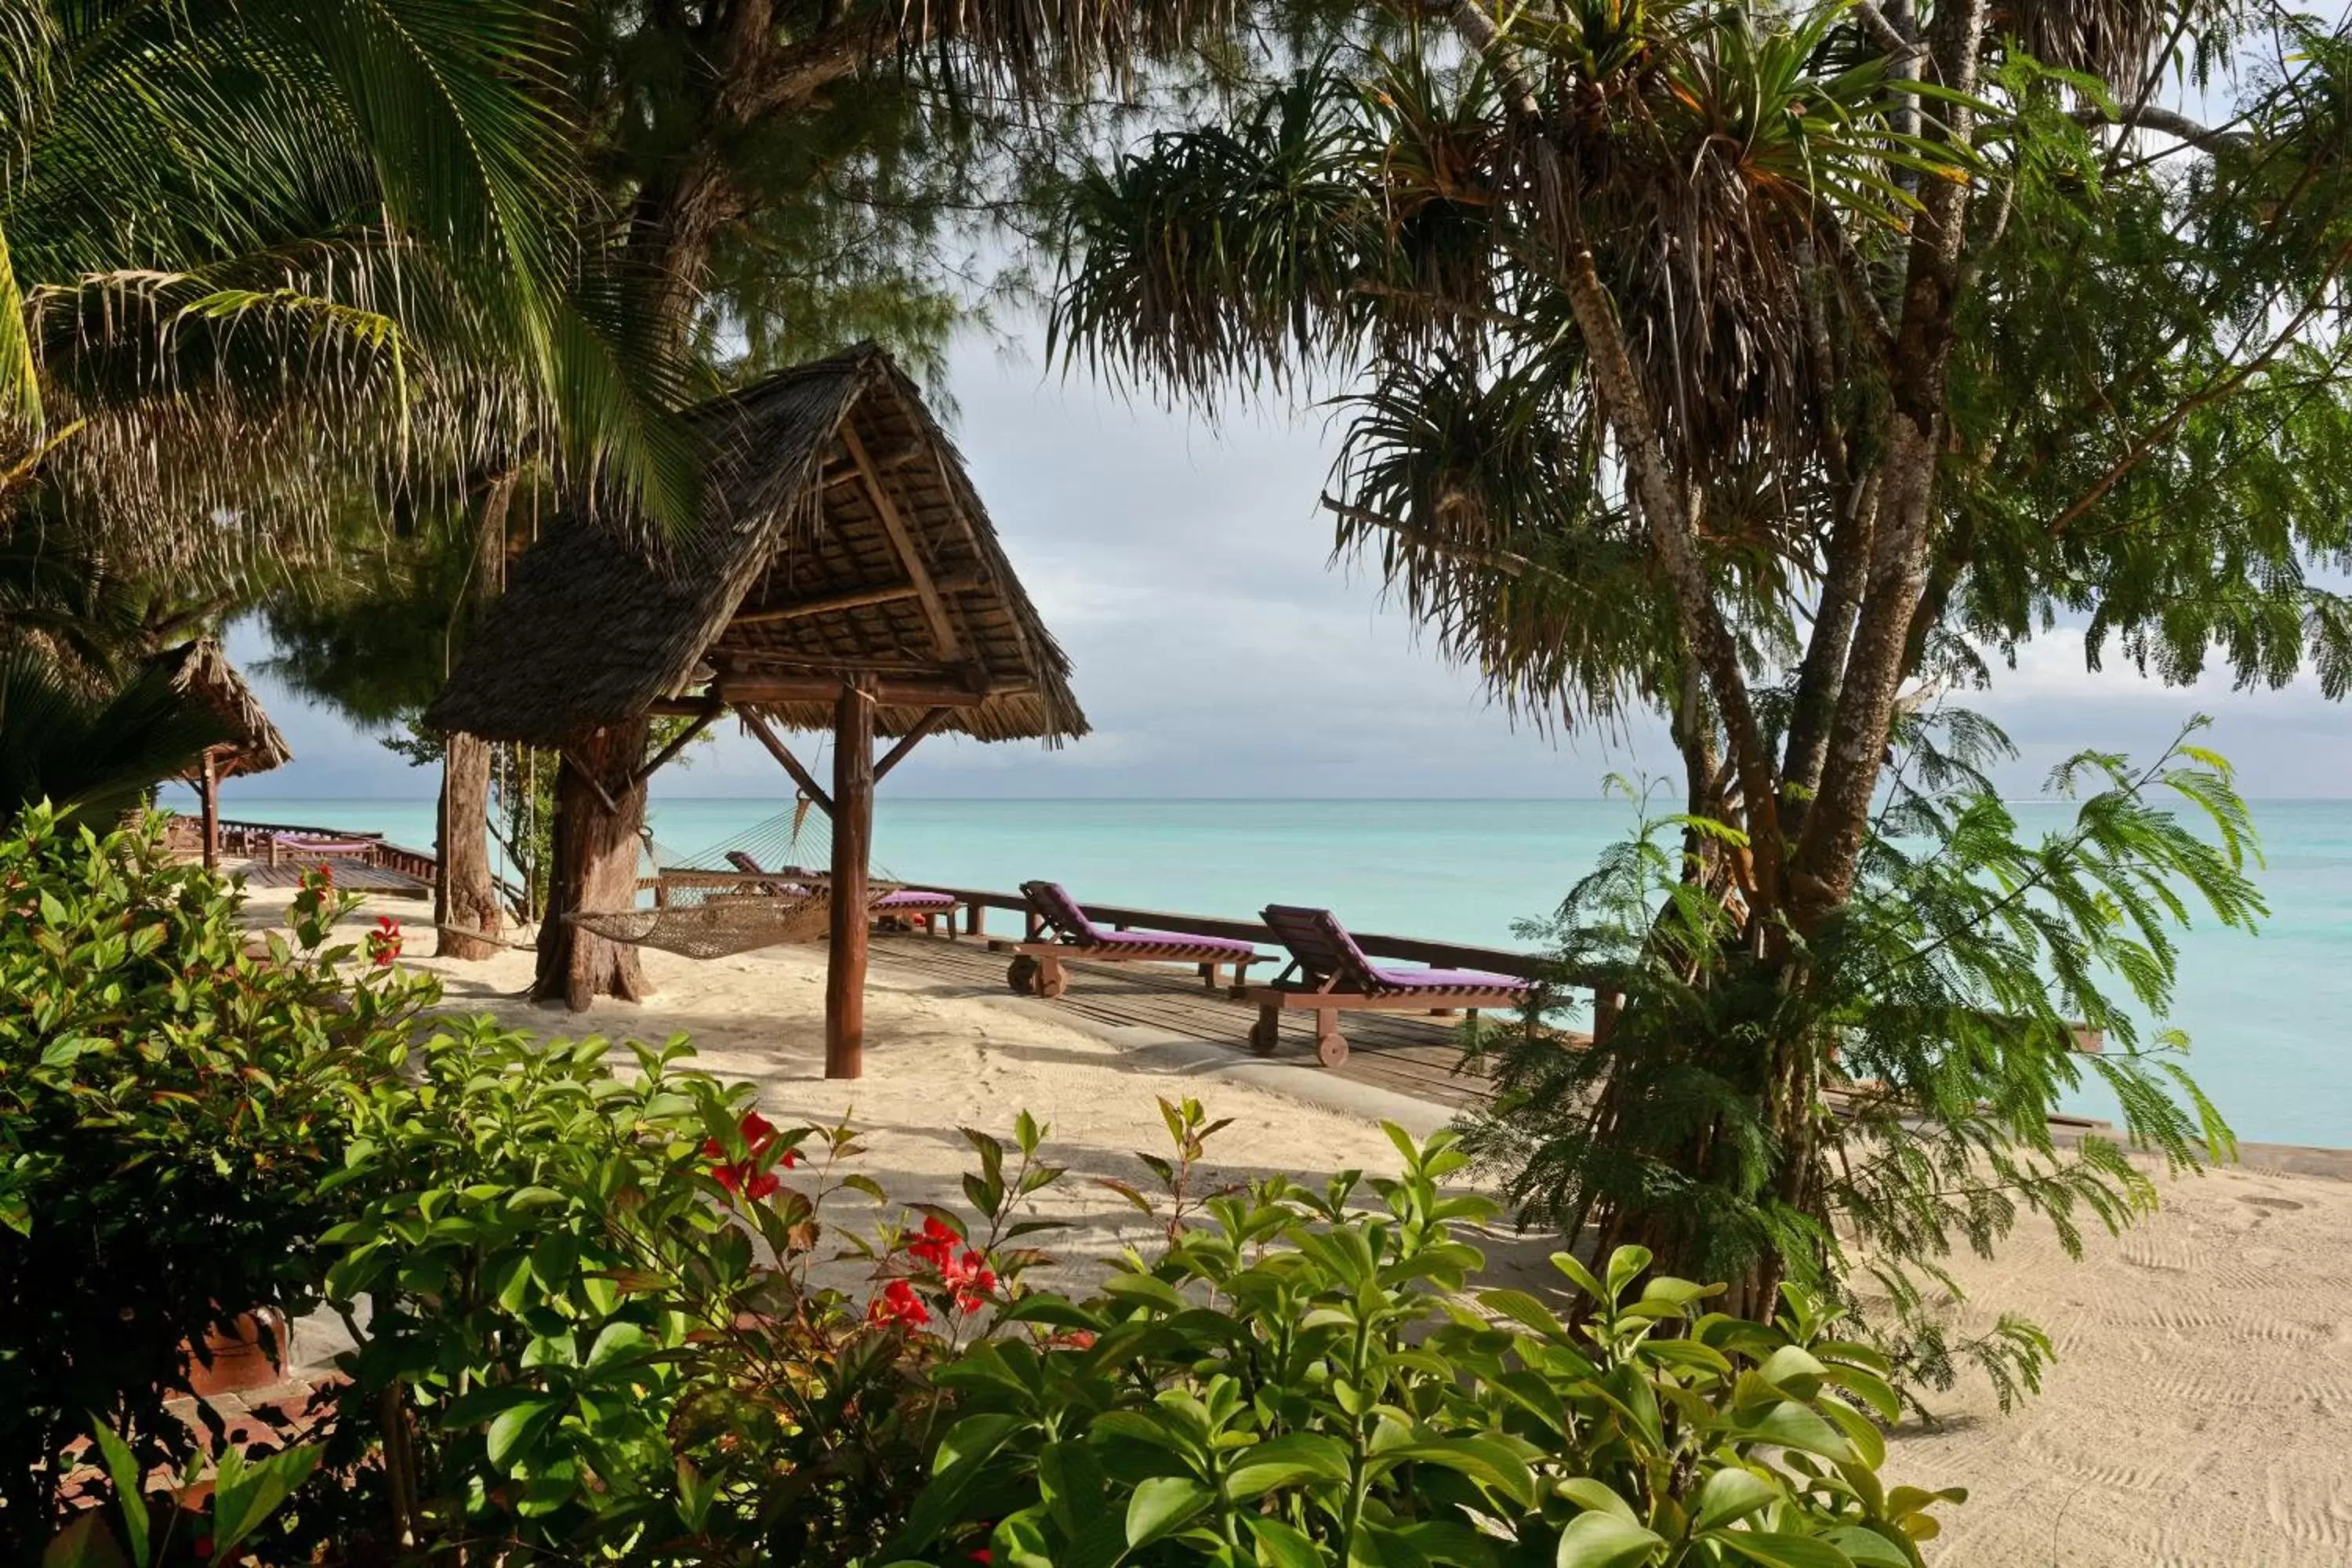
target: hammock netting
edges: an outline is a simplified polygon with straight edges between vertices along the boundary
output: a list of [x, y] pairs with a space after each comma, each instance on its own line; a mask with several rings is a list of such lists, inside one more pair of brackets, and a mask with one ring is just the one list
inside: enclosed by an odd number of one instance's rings
[[[698, 960], [723, 957], [779, 944], [821, 941], [828, 932], [833, 901], [830, 887], [831, 837], [829, 818], [803, 797], [786, 811], [692, 855], [676, 853], [646, 835], [639, 863], [637, 907], [626, 910], [577, 911], [564, 917], [574, 924], [614, 942], [656, 948]], [[868, 877], [867, 910], [902, 885], [892, 879]]]

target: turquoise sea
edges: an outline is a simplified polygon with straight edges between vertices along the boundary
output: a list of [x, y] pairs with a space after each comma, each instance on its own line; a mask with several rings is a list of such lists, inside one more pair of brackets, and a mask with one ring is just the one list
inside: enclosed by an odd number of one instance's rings
[[[1514, 922], [1548, 914], [1603, 847], [1629, 829], [1632, 809], [1622, 801], [1003, 801], [893, 798], [885, 791], [877, 803], [876, 867], [899, 879], [1010, 890], [1030, 877], [1059, 879], [1084, 900], [1244, 918], [1270, 900], [1328, 905], [1360, 929], [1495, 945], [1515, 945]], [[2191, 1036], [2190, 1068], [2245, 1140], [2352, 1147], [2352, 1052], [2345, 1037], [2352, 1012], [2352, 801], [2264, 802], [2255, 807], [2267, 865], [2256, 877], [2273, 912], [2255, 937], [2195, 925], [2183, 939], [2183, 975], [2171, 1021]], [[276, 799], [231, 785], [223, 802], [229, 816], [380, 831], [396, 842], [431, 847], [432, 800]], [[785, 807], [777, 800], [656, 798], [651, 827], [665, 848], [686, 856], [748, 831]], [[2024, 816], [2063, 825], [2067, 806], [2024, 806]], [[2099, 1092], [2085, 1090], [2074, 1109], [2105, 1110]]]

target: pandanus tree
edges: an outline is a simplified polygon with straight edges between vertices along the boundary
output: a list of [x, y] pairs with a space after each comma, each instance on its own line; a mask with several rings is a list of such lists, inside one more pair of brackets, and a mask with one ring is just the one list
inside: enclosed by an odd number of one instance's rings
[[[2105, 787], [2074, 829], [2029, 851], [1962, 752], [1927, 750], [1927, 699], [2064, 617], [2168, 679], [2192, 678], [2219, 653], [2241, 683], [2282, 682], [2308, 662], [2333, 695], [2348, 684], [2347, 605], [2305, 569], [2345, 555], [2351, 409], [2339, 321], [2351, 230], [2342, 36], [2265, 7], [2224, 4], [1708, 5], [1585, 0], [1504, 7], [1362, 6], [1359, 40], [1276, 81], [1229, 124], [1154, 133], [1074, 184], [1054, 332], [1070, 358], [1183, 399], [1335, 384], [1345, 439], [1325, 498], [1342, 549], [1372, 553], [1394, 591], [1522, 714], [1579, 723], [1634, 705], [1666, 714], [1685, 760], [1686, 850], [1656, 861], [1673, 897], [1615, 901], [1640, 938], [1611, 973], [1626, 1006], [1600, 1048], [1512, 1055], [1480, 1142], [1534, 1215], [1650, 1246], [1672, 1272], [1731, 1281], [1733, 1310], [1764, 1310], [1785, 1275], [1835, 1273], [1847, 1235], [1927, 1269], [1956, 1239], [1988, 1247], [2023, 1211], [2126, 1218], [2148, 1188], [2112, 1144], [2054, 1149], [2042, 1118], [2076, 1076], [2074, 1028], [2087, 1022], [2132, 1045], [2132, 1002], [2162, 1005], [2183, 879], [2231, 921], [2258, 908], [2236, 865], [2244, 821], [2223, 771], [2193, 749], [2140, 773], [2104, 759]], [[2097, 1064], [2123, 1098], [2128, 1135], [2184, 1161], [2227, 1131], [2138, 1050]], [[2252, 44], [2235, 121], [2212, 130], [2155, 100]], [[2164, 784], [2210, 809], [2224, 847], [2208, 847], [2147, 801]], [[1638, 866], [1619, 860], [1567, 912], [1580, 921]], [[1876, 1084], [1833, 1118], [1820, 1091], [1832, 1080]], [[1903, 853], [1885, 803], [1945, 852]]]

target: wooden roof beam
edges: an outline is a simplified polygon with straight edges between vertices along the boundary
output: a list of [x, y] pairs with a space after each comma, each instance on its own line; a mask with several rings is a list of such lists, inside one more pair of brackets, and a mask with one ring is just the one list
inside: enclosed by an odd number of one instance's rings
[[817, 784], [813, 775], [757, 713], [739, 710], [739, 717], [746, 729], [750, 731], [782, 765], [809, 800], [820, 807], [829, 819], [835, 814], [832, 797]]
[[[720, 700], [734, 707], [835, 701], [846, 682], [839, 679], [753, 676], [725, 679], [715, 689]], [[876, 700], [881, 707], [967, 709], [981, 706], [993, 698], [1018, 694], [1004, 689], [979, 689], [940, 681], [883, 678], [872, 682]]]
[[[919, 597], [923, 592], [913, 581], [846, 591], [791, 604], [737, 614], [730, 624], [735, 626], [772, 624]], [[933, 593], [940, 594], [982, 588], [987, 583], [982, 574], [966, 572], [930, 579]]]
[[947, 707], [934, 707], [927, 711], [919, 721], [907, 731], [892, 748], [874, 767], [874, 780], [877, 784], [924, 738], [932, 732], [952, 714]]
[[839, 432], [845, 447], [864, 479], [866, 495], [920, 602], [925, 617], [932, 635], [938, 658], [951, 664], [961, 659], [964, 652], [944, 602], [906, 523], [887, 493], [880, 476], [852, 425], [845, 422]]

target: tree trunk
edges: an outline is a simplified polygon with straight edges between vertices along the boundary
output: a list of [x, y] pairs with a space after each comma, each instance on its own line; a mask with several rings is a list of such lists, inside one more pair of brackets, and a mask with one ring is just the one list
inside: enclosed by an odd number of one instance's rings
[[600, 994], [635, 1002], [646, 994], [635, 948], [599, 937], [564, 919], [571, 912], [626, 910], [635, 908], [646, 784], [632, 781], [646, 754], [649, 721], [639, 718], [600, 729], [570, 745], [557, 778], [548, 907], [541, 928], [533, 1000], [562, 1000], [572, 1011], [582, 1011]]
[[460, 933], [466, 931], [494, 938], [502, 927], [502, 913], [488, 851], [487, 826], [491, 760], [491, 744], [473, 735], [453, 732], [446, 737], [438, 816], [438, 872], [435, 889], [436, 921], [439, 928], [436, 955], [469, 961], [488, 959], [499, 950], [497, 943]]
[[[474, 736], [452, 732], [446, 737], [436, 827], [437, 873], [435, 892], [435, 919], [439, 930], [436, 955], [470, 961], [488, 959], [499, 950], [495, 942], [461, 934], [451, 927], [495, 937], [502, 926], [502, 916], [489, 848], [488, 818], [492, 749], [488, 742]], [[476, 621], [502, 591], [507, 515], [518, 475], [510, 471], [494, 479], [484, 500], [464, 603], [452, 611], [451, 633]]]

